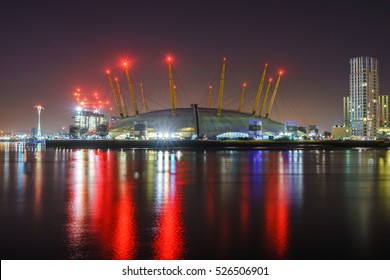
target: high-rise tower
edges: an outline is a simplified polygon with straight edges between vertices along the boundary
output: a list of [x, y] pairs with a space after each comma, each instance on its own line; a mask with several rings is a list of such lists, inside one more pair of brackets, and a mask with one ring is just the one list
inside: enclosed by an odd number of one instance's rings
[[347, 97], [343, 97], [343, 106], [344, 122], [344, 126], [349, 127], [351, 126], [350, 117], [351, 116], [350, 111], [350, 98], [348, 95]]
[[377, 125], [380, 127], [389, 127], [390, 123], [389, 122], [389, 95], [379, 95], [378, 98], [378, 114], [377, 112], [378, 121]]
[[350, 120], [352, 132], [352, 135], [357, 136], [363, 136], [372, 137], [376, 135], [377, 109], [377, 101], [379, 90], [379, 64], [377, 58], [367, 57], [359, 57], [350, 59], [349, 98], [350, 96]]

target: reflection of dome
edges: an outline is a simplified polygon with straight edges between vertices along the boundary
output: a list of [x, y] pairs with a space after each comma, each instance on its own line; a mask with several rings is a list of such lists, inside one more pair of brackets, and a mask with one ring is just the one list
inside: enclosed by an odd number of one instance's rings
[[[134, 129], [134, 125], [138, 122], [146, 122], [148, 130], [148, 135], [167, 134], [171, 135], [176, 133], [182, 137], [189, 138], [196, 133], [196, 128], [195, 114], [193, 108], [177, 108], [174, 116], [170, 109], [150, 112], [126, 118], [120, 119], [117, 123], [113, 124], [110, 130], [110, 134], [114, 137], [127, 133]], [[253, 117], [249, 114], [228, 110], [222, 110], [221, 116], [217, 116], [217, 109], [198, 108], [199, 116], [200, 134], [204, 134], [208, 137], [213, 137], [224, 133], [233, 132], [237, 132], [248, 133], [249, 121], [262, 121], [262, 129], [264, 135], [277, 135], [284, 130], [284, 125], [280, 123], [271, 120], [258, 117]]]

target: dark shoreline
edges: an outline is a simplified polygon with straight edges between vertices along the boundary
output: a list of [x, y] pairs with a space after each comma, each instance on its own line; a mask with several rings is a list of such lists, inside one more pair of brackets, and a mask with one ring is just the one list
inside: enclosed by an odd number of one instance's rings
[[177, 149], [181, 148], [200, 149], [286, 149], [337, 149], [364, 148], [385, 149], [390, 148], [390, 142], [377, 140], [378, 141], [340, 140], [314, 140], [292, 141], [278, 141], [252, 140], [248, 141], [240, 140], [86, 140], [78, 139], [76, 140], [46, 140], [46, 147], [61, 148], [105, 149], [126, 149], [137, 148], [160, 149]]

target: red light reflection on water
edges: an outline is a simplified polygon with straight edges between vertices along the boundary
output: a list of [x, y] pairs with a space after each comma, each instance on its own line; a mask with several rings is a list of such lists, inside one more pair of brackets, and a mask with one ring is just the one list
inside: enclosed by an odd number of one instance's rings
[[279, 163], [277, 173], [271, 173], [268, 179], [266, 188], [264, 201], [265, 205], [265, 244], [269, 251], [275, 252], [278, 258], [284, 258], [287, 251], [289, 241], [288, 230], [289, 209], [288, 206], [288, 192], [286, 179], [284, 178], [285, 174], [285, 170], [283, 164], [283, 158], [279, 156]]
[[137, 233], [135, 223], [135, 212], [132, 195], [132, 190], [128, 186], [132, 182], [127, 182], [126, 176], [120, 172], [120, 165], [127, 164], [116, 157], [116, 153], [108, 151], [96, 151], [87, 153], [86, 151], [79, 151], [74, 159], [75, 167], [70, 169], [69, 182], [68, 225], [68, 234], [74, 258], [86, 258], [88, 255], [81, 256], [77, 254], [86, 243], [92, 244], [94, 250], [98, 251], [93, 253], [94, 258], [111, 259], [132, 259], [136, 257], [137, 241]]
[[164, 200], [161, 205], [159, 211], [159, 217], [157, 221], [157, 233], [153, 243], [154, 253], [153, 259], [182, 259], [184, 256], [184, 232], [182, 218], [182, 188], [186, 181], [184, 175], [185, 163], [176, 161], [175, 157], [166, 157], [162, 154], [159, 154], [159, 161], [163, 160], [167, 165], [167, 161], [169, 161], [171, 167], [168, 169], [164, 169], [164, 175], [169, 172], [169, 177], [165, 175], [165, 179], [160, 187], [164, 188]]

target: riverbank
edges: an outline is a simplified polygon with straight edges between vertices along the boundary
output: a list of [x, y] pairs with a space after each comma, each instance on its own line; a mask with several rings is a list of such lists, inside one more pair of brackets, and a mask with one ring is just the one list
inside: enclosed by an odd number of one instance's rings
[[79, 139], [75, 140], [46, 140], [46, 147], [61, 148], [79, 148], [102, 149], [116, 149], [139, 148], [147, 148], [151, 149], [170, 148], [213, 149], [231, 149], [238, 148], [261, 149], [324, 149], [347, 148], [390, 148], [390, 142], [384, 141], [379, 141], [337, 140], [298, 140], [300, 141], [254, 140], [247, 141], [241, 140], [88, 140]]

